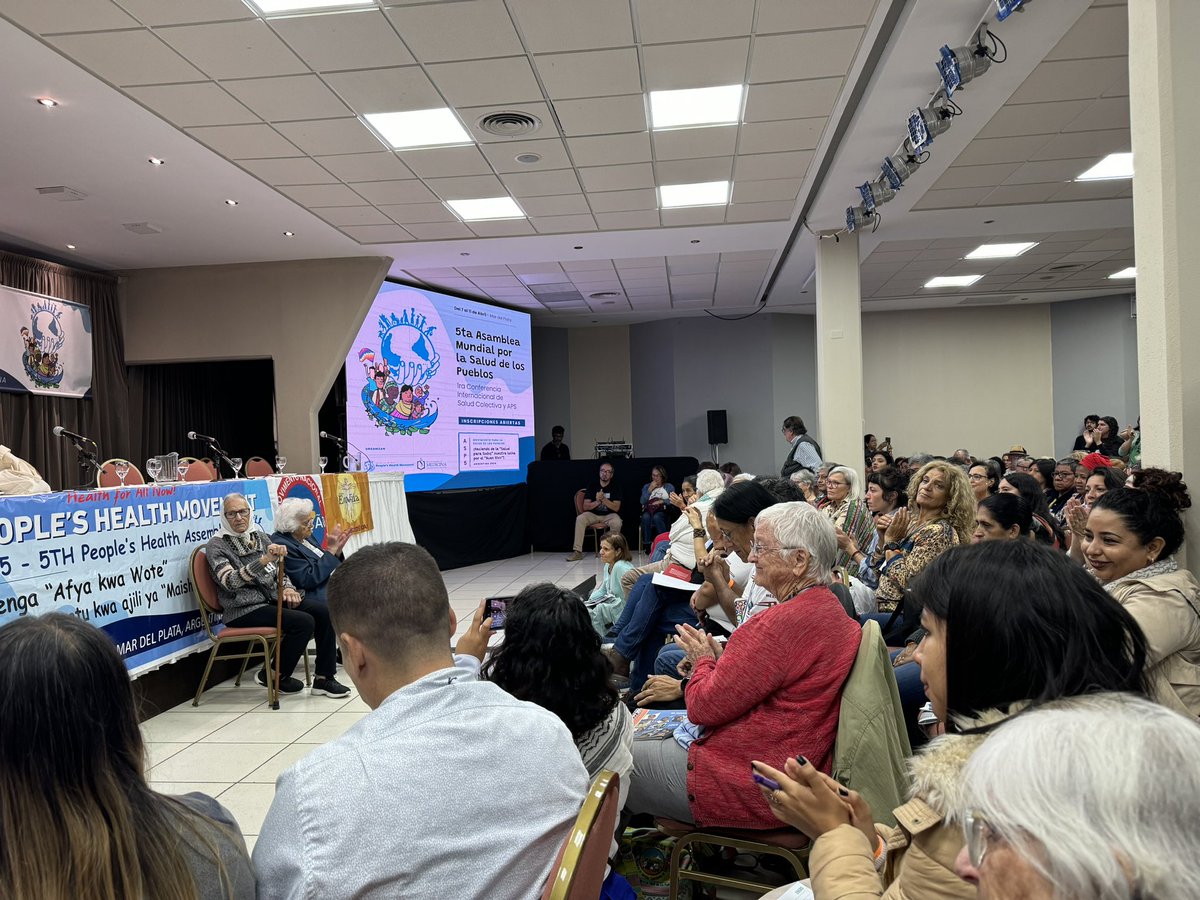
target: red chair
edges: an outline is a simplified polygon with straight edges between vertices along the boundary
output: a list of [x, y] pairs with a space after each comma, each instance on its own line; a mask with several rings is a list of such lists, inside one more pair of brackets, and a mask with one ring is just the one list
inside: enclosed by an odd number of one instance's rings
[[[189, 576], [193, 593], [199, 608], [206, 633], [214, 643], [192, 706], [197, 706], [207, 683], [214, 662], [218, 660], [239, 659], [243, 660], [234, 686], [240, 686], [249, 659], [261, 655], [268, 672], [272, 669], [272, 652], [279, 633], [272, 627], [230, 627], [213, 623], [212, 617], [222, 612], [218, 587], [208, 564], [204, 547], [197, 547], [192, 553], [189, 564]], [[241, 654], [221, 654], [222, 647], [236, 644], [251, 645]], [[308, 661], [306, 653], [304, 659], [306, 685], [310, 684]], [[269, 702], [277, 699], [272, 687], [268, 693]]]
[[619, 810], [619, 774], [603, 769], [594, 780], [571, 831], [559, 852], [541, 896], [543, 900], [596, 900], [604, 883]]
[[[111, 459], [104, 463], [97, 476], [97, 487], [103, 488], [108, 487], [119, 487], [122, 483], [115, 471], [115, 463], [123, 460]], [[125, 486], [145, 484], [143, 475], [136, 465], [131, 462], [125, 480]]]
[[[590, 525], [585, 533], [585, 544], [587, 535], [590, 534], [594, 537], [594, 555], [598, 556], [600, 540], [600, 534], [607, 530], [607, 526], [603, 522]], [[581, 489], [576, 492], [574, 499], [576, 517], [582, 514], [586, 511], [583, 506], [585, 489]]]
[[274, 469], [268, 461], [259, 456], [252, 456], [246, 462], [246, 477], [266, 477], [274, 474]]
[[212, 468], [202, 460], [192, 457], [185, 457], [180, 459], [180, 463], [186, 463], [188, 467], [184, 479], [187, 482], [210, 482], [214, 480]]
[[219, 467], [211, 458], [205, 457], [199, 461], [210, 471], [210, 481], [221, 481]]

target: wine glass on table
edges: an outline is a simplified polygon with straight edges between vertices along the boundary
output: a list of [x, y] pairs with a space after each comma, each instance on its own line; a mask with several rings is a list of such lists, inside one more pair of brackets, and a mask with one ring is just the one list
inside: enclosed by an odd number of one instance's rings
[[123, 488], [130, 469], [130, 462], [127, 460], [120, 459], [114, 461], [114, 471], [120, 481]]
[[277, 474], [283, 475], [287, 464], [287, 460], [286, 456], [278, 455], [275, 461]]
[[190, 461], [184, 459], [180, 459], [177, 466], [178, 481], [182, 482], [186, 481], [186, 475], [190, 467]]
[[239, 457], [234, 457], [230, 459], [230, 463], [235, 473], [235, 479], [240, 478], [240, 472], [243, 465], [243, 460]]
[[162, 471], [162, 465], [160, 460], [156, 457], [147, 458], [146, 465], [146, 470], [153, 482], [157, 483]]
[[321, 474], [324, 474], [329, 461], [327, 456], [323, 455], [319, 457], [319, 465]]

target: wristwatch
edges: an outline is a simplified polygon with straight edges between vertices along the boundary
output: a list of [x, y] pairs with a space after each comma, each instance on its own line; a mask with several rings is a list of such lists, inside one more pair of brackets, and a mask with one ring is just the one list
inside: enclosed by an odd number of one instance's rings
[[707, 538], [707, 531], [703, 528], [693, 528], [693, 534], [695, 538]]
[[898, 543], [893, 541], [885, 544], [884, 549], [885, 552], [890, 552], [897, 551], [901, 550], [901, 545]]

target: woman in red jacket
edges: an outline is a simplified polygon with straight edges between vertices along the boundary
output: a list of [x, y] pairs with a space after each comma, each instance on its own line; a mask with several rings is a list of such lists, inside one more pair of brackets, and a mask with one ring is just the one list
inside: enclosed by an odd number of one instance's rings
[[677, 730], [675, 738], [634, 741], [635, 766], [627, 806], [631, 811], [650, 813], [700, 825], [753, 829], [775, 829], [779, 825], [765, 801], [744, 787], [751, 759], [782, 759], [800, 752], [826, 773], [830, 771], [842, 688], [856, 657], [861, 637], [859, 625], [847, 616], [828, 586], [837, 549], [835, 533], [829, 519], [806, 503], [796, 502], [772, 505], [757, 516], [750, 560], [756, 567], [754, 580], [782, 602], [752, 617], [735, 630], [724, 647], [687, 625], [679, 626], [678, 644], [686, 651], [693, 668], [684, 688], [689, 723]]

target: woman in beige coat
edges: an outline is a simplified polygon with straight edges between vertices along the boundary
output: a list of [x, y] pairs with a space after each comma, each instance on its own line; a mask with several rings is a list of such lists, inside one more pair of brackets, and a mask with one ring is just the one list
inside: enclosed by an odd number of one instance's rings
[[957, 818], [964, 765], [994, 727], [1025, 707], [1064, 697], [1105, 690], [1144, 693], [1145, 643], [1132, 617], [1064, 555], [1032, 542], [990, 542], [949, 550], [932, 562], [910, 587], [923, 607], [921, 625], [928, 631], [916, 653], [926, 693], [947, 731], [911, 761], [911, 800], [895, 810], [897, 828], [876, 825], [871, 811], [854, 790], [824, 777], [802, 758], [753, 763], [758, 774], [780, 785], [759, 787], [776, 817], [814, 838], [810, 862], [813, 889], [818, 899], [879, 897], [936, 900], [976, 898], [976, 889], [955, 875], [954, 862], [963, 845], [962, 824]]

